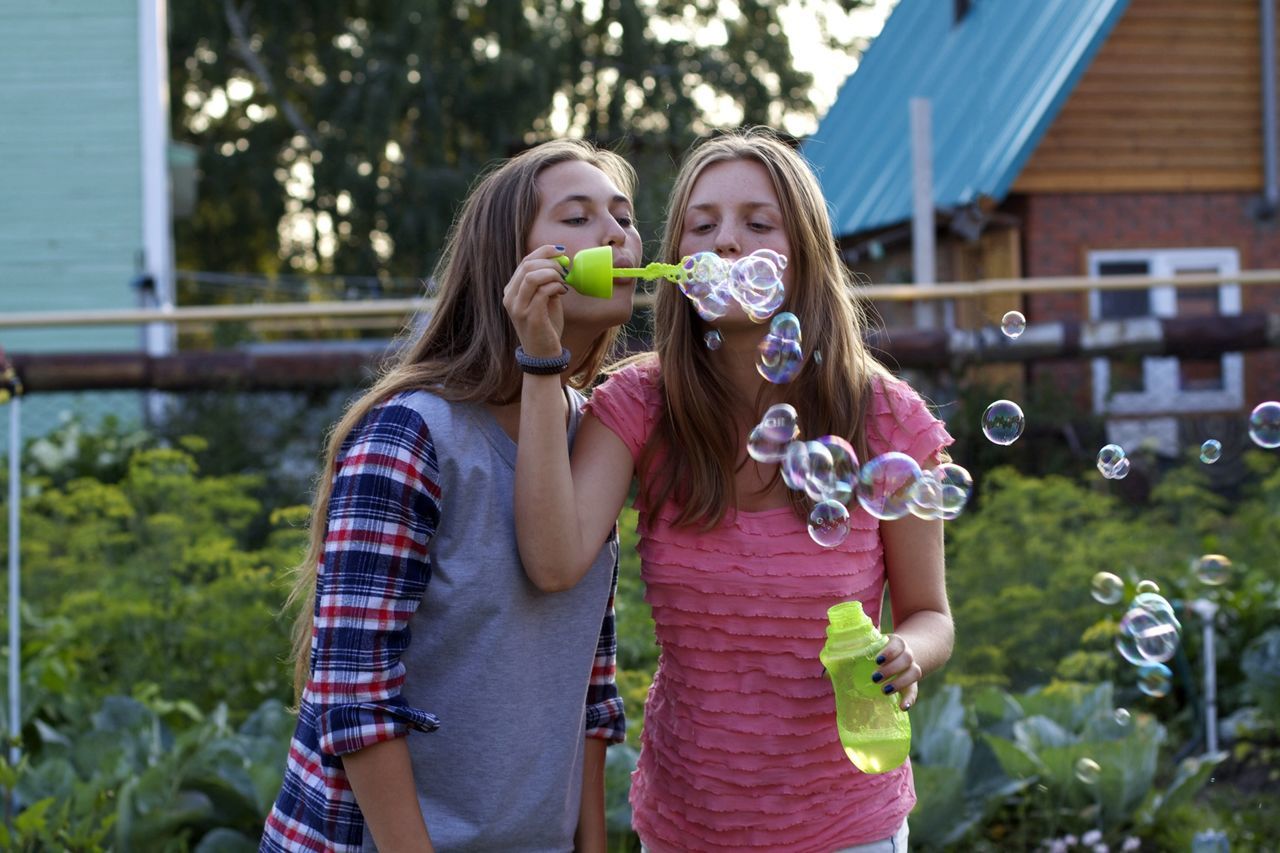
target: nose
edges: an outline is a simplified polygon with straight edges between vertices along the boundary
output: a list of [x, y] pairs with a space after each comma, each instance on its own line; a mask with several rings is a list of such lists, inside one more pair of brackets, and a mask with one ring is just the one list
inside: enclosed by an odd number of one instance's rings
[[603, 217], [606, 224], [604, 239], [601, 245], [608, 245], [612, 247], [618, 247], [625, 244], [627, 237], [626, 231], [612, 215]]
[[741, 253], [741, 245], [736, 228], [732, 227], [729, 223], [725, 223], [716, 231], [714, 249], [716, 254], [722, 257], [735, 257]]

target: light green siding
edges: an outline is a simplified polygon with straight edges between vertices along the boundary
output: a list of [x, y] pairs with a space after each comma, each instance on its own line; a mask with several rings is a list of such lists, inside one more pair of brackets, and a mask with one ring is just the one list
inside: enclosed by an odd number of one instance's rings
[[[5, 47], [0, 52], [0, 312], [135, 307], [135, 295], [130, 285], [143, 247], [138, 22], [138, 0], [0, 0], [0, 29]], [[132, 327], [0, 331], [0, 344], [12, 351], [138, 349], [140, 333]]]

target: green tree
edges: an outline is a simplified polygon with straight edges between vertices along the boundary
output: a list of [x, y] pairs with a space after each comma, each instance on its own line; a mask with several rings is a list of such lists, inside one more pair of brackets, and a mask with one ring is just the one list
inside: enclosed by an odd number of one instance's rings
[[[385, 288], [398, 276], [411, 286], [428, 273], [460, 198], [484, 164], [546, 138], [575, 133], [625, 149], [650, 181], [640, 209], [642, 221], [656, 222], [665, 187], [659, 179], [693, 138], [710, 130], [709, 104], [746, 123], [780, 124], [787, 115], [812, 115], [809, 75], [793, 69], [790, 39], [780, 23], [780, 0], [674, 2], [666, 0], [428, 2], [419, 0], [252, 4], [238, 0], [171, 5], [171, 94], [174, 138], [198, 145], [201, 177], [197, 212], [177, 228], [179, 265], [186, 268], [271, 273], [294, 270], [377, 277]], [[792, 0], [824, 23], [866, 0]]]

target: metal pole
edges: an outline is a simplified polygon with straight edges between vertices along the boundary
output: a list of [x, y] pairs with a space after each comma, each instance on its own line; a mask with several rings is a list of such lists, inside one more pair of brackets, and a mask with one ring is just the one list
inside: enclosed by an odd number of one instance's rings
[[20, 757], [21, 710], [20, 701], [21, 666], [20, 621], [20, 559], [19, 554], [20, 450], [21, 396], [15, 395], [10, 399], [9, 452], [9, 535], [8, 539], [9, 607], [9, 734], [10, 740], [9, 759], [10, 765], [16, 765]]
[[1206, 599], [1195, 599], [1190, 606], [1192, 610], [1203, 621], [1204, 693], [1206, 755], [1212, 755], [1218, 752], [1216, 688], [1216, 661], [1214, 627], [1213, 623], [1218, 609], [1217, 603]]
[[[932, 288], [936, 282], [936, 265], [931, 106], [930, 99], [915, 97], [909, 100], [910, 147], [912, 164], [912, 193], [913, 205], [912, 228], [913, 271], [917, 287]], [[917, 328], [934, 328], [936, 324], [936, 313], [931, 303], [916, 303], [915, 308]]]

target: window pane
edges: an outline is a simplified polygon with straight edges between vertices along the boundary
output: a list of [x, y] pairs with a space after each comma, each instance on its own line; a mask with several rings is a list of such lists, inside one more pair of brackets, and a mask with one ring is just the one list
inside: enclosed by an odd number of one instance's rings
[[[1148, 288], [1129, 290], [1105, 290], [1100, 292], [1100, 319], [1122, 319], [1151, 316], [1150, 295]], [[1105, 261], [1098, 264], [1098, 276], [1148, 275], [1150, 268], [1146, 260], [1127, 260], [1125, 261]]]

